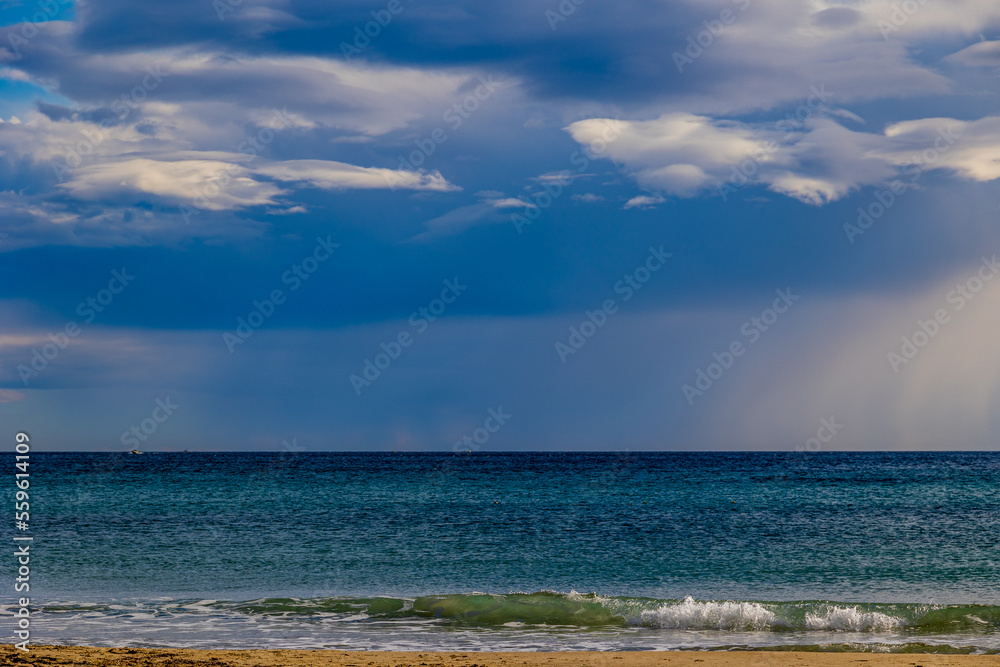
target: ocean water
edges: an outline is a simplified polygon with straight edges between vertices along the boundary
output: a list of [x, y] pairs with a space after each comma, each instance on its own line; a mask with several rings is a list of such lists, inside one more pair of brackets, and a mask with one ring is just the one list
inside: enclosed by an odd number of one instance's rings
[[1000, 653], [1000, 453], [604, 453], [340, 454], [287, 452], [252, 454], [31, 454], [33, 637], [37, 643], [204, 648], [313, 648], [427, 650], [656, 650], [686, 648]]

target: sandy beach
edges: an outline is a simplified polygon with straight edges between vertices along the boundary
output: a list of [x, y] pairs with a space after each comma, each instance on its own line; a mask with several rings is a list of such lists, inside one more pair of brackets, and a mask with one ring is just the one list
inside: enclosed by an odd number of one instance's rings
[[441, 652], [354, 652], [327, 650], [260, 650], [242, 651], [38, 646], [25, 653], [7, 645], [3, 649], [1, 665], [76, 665], [100, 667], [133, 667], [146, 666], [169, 667], [192, 667], [202, 665], [217, 667], [434, 667], [568, 667], [572, 665], [590, 665], [596, 667], [650, 667], [657, 664], [677, 667], [1000, 667], [1000, 655], [961, 655], [730, 651], [606, 652]]

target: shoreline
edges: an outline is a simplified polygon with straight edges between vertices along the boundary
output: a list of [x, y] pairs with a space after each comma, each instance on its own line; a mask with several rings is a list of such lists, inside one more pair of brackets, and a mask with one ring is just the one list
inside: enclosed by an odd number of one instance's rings
[[202, 665], [216, 667], [511, 667], [518, 665], [533, 667], [568, 667], [578, 665], [597, 667], [650, 667], [657, 664], [677, 667], [1000, 667], [1000, 655], [962, 655], [915, 653], [869, 653], [770, 651], [641, 651], [615, 652], [574, 651], [562, 652], [476, 652], [368, 651], [268, 649], [232, 650], [110, 648], [34, 645], [27, 654], [6, 643], [0, 659], [0, 665], [81, 665], [85, 667], [197, 667]]

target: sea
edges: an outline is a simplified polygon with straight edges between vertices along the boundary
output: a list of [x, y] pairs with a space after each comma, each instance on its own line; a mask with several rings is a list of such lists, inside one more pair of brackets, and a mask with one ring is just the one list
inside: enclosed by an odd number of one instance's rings
[[[665, 650], [683, 649], [843, 651], [1000, 654], [1000, 453], [656, 453], [620, 451], [601, 453], [328, 453], [290, 451], [258, 453], [31, 453], [31, 642], [44, 644], [218, 649], [273, 648], [440, 651]], [[16, 605], [11, 585], [3, 601], [8, 617]], [[17, 564], [7, 555], [11, 581]]]

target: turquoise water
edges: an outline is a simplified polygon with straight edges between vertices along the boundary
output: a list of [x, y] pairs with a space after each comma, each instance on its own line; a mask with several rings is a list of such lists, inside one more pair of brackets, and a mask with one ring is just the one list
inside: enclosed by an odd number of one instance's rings
[[112, 454], [32, 454], [33, 525], [32, 596], [43, 611], [35, 621], [35, 641], [92, 645], [477, 650], [632, 649], [797, 647], [818, 650], [1000, 652], [1000, 455], [994, 453], [808, 454], [559, 453], [389, 454], [146, 454], [139, 456]]

